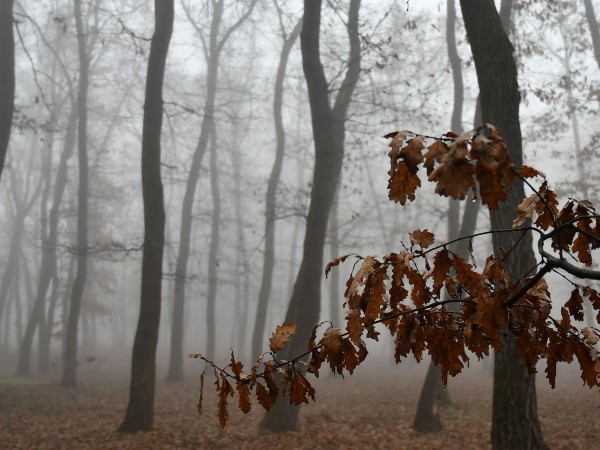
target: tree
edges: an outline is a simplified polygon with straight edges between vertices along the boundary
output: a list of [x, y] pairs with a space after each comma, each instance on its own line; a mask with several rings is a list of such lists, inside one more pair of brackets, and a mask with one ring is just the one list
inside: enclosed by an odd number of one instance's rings
[[[281, 22], [281, 32], [283, 36], [283, 43], [275, 83], [273, 109], [276, 132], [276, 145], [275, 158], [269, 179], [266, 197], [265, 224], [265, 241], [264, 248], [263, 269], [256, 313], [255, 325], [252, 340], [252, 354], [258, 354], [263, 344], [268, 306], [272, 283], [273, 271], [275, 264], [275, 231], [276, 209], [276, 195], [282, 168], [285, 151], [285, 134], [282, 111], [283, 101], [283, 87], [288, 59], [294, 44], [301, 31], [302, 21], [299, 21], [288, 36]], [[276, 4], [278, 14], [281, 21], [281, 8]]]
[[[328, 217], [334, 198], [341, 171], [344, 153], [345, 125], [347, 111], [360, 73], [360, 42], [358, 26], [360, 0], [352, 0], [349, 5], [347, 27], [350, 49], [346, 72], [333, 106], [329, 103], [329, 88], [321, 62], [320, 49], [321, 1], [305, 0], [303, 24], [301, 34], [301, 47], [303, 68], [308, 87], [315, 151], [315, 162], [310, 204], [307, 219], [302, 260], [286, 315], [286, 322], [296, 322], [298, 326], [298, 333], [286, 350], [286, 356], [301, 353], [314, 325], [319, 320], [321, 295], [321, 271]], [[271, 431], [282, 431], [294, 429], [297, 423], [298, 409], [287, 407], [280, 401], [264, 418], [261, 427]]]
[[161, 304], [162, 270], [165, 224], [163, 188], [161, 178], [161, 136], [163, 105], [162, 93], [167, 54], [173, 29], [174, 11], [174, 0], [155, 0], [155, 29], [151, 42], [148, 64], [145, 97], [142, 142], [142, 182], [144, 213], [144, 246], [142, 264], [141, 299], [139, 319], [133, 347], [130, 392], [126, 415], [118, 430], [129, 433], [152, 430], [154, 416], [154, 401], [156, 370], [156, 350], [159, 329]]
[[5, 0], [0, 3], [0, 176], [1, 176], [8, 148], [14, 110], [15, 84], [15, 64], [13, 22], [13, 0]]
[[79, 63], [79, 82], [77, 99], [78, 117], [78, 161], [79, 175], [77, 229], [77, 268], [71, 295], [65, 345], [63, 374], [61, 380], [61, 386], [69, 388], [76, 387], [76, 373], [78, 365], [77, 357], [78, 337], [78, 329], [82, 298], [86, 282], [88, 263], [87, 259], [88, 241], [88, 178], [89, 172], [88, 163], [87, 128], [87, 103], [89, 79], [90, 56], [88, 50], [88, 39], [85, 34], [83, 24], [83, 17], [81, 7], [81, 0], [74, 0], [74, 7], [77, 36]]
[[[501, 129], [509, 150], [512, 162], [519, 168], [522, 164], [522, 145], [519, 114], [520, 96], [517, 78], [517, 69], [513, 55], [513, 48], [504, 29], [493, 1], [460, 0], [466, 28], [473, 55], [478, 78], [483, 122], [493, 123]], [[530, 449], [545, 448], [537, 415], [537, 405], [535, 387], [535, 375], [530, 373], [518, 351], [516, 338], [510, 334], [503, 338], [503, 350], [496, 353], [494, 376], [494, 401], [492, 425], [492, 446], [497, 449], [518, 447]], [[493, 243], [496, 256], [500, 256], [503, 249], [512, 249], [519, 243], [519, 251], [508, 254], [506, 267], [514, 283], [538, 266], [532, 248], [532, 233], [526, 233], [522, 236], [493, 234]], [[501, 203], [499, 210], [491, 213], [492, 230], [507, 229], [512, 225], [514, 210], [524, 198], [524, 183], [518, 180], [510, 191], [508, 201]]]
[[[179, 382], [183, 380], [183, 350], [185, 293], [187, 274], [187, 269], [191, 247], [192, 217], [193, 207], [196, 190], [200, 174], [200, 168], [210, 139], [211, 133], [215, 126], [215, 106], [220, 56], [226, 43], [234, 31], [240, 27], [251, 14], [258, 0], [253, 0], [236, 22], [220, 36], [222, 19], [225, 6], [225, 0], [212, 1], [213, 7], [211, 24], [208, 39], [205, 39], [203, 29], [196, 24], [191, 15], [191, 11], [182, 3], [185, 12], [203, 43], [205, 58], [207, 66], [206, 97], [200, 134], [193, 156], [186, 184], [186, 188], [182, 205], [179, 247], [175, 272], [175, 278], [170, 360], [167, 381], [174, 382]], [[215, 342], [214, 327], [214, 320], [207, 315], [208, 341]]]

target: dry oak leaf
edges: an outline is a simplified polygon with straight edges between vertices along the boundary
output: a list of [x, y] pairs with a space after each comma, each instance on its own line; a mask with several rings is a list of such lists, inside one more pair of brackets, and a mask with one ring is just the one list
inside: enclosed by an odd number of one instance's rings
[[401, 205], [405, 205], [406, 201], [411, 201], [415, 200], [415, 193], [417, 188], [421, 186], [421, 182], [418, 176], [413, 172], [403, 163], [398, 163], [388, 172], [390, 176], [388, 181], [389, 199], [395, 202], [399, 202]]
[[546, 175], [542, 172], [536, 169], [529, 166], [523, 165], [519, 171], [519, 173], [522, 177], [527, 178], [533, 178], [536, 176], [540, 176], [545, 179]]
[[513, 221], [512, 228], [517, 228], [523, 225], [528, 219], [532, 219], [533, 213], [537, 208], [537, 203], [539, 199], [538, 195], [535, 192], [526, 198], [517, 206], [516, 211], [518, 215], [516, 219]]
[[326, 266], [325, 270], [325, 274], [326, 278], [327, 278], [332, 268], [344, 262], [348, 257], [352, 255], [353, 254], [347, 254], [340, 257], [334, 259], [329, 262]]
[[426, 168], [428, 177], [433, 171], [435, 163], [441, 162], [444, 156], [448, 150], [448, 146], [441, 140], [439, 139], [434, 141], [434, 143], [427, 147], [428, 151], [424, 156], [425, 161], [423, 166]]
[[474, 180], [475, 167], [471, 164], [467, 158], [468, 152], [467, 141], [464, 135], [451, 144], [447, 152], [438, 166], [429, 176], [429, 181], [436, 182], [436, 187], [435, 192], [444, 196], [449, 196], [456, 199], [464, 199], [470, 189], [475, 190], [475, 178]]
[[414, 244], [418, 244], [422, 249], [426, 249], [434, 242], [435, 238], [434, 234], [426, 229], [424, 230], [416, 230], [409, 234], [411, 243]]
[[480, 135], [475, 138], [472, 143], [471, 156], [477, 160], [476, 174], [479, 185], [480, 196], [483, 204], [487, 205], [490, 209], [495, 210], [499, 207], [498, 202], [506, 199], [508, 190], [513, 178], [513, 166], [508, 151], [504, 142], [492, 126], [492, 133], [488, 138]]
[[423, 143], [424, 137], [422, 136], [417, 136], [414, 138], [409, 140], [406, 146], [400, 152], [404, 162], [409, 169], [412, 173], [416, 173], [419, 169], [418, 165], [422, 163], [424, 159], [422, 152], [424, 147]]
[[275, 331], [270, 339], [269, 344], [270, 350], [275, 353], [281, 350], [290, 340], [296, 332], [297, 327], [297, 323], [285, 323], [285, 324], [277, 326]]
[[585, 326], [582, 330], [583, 338], [584, 336], [584, 341], [589, 345], [594, 345], [600, 340], [592, 328], [586, 327]]

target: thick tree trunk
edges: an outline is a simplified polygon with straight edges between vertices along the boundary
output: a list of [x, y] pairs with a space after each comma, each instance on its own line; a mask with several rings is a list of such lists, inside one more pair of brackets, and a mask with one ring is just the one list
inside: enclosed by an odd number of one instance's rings
[[300, 21], [289, 36], [284, 41], [276, 77], [274, 95], [274, 113], [276, 136], [276, 144], [275, 159], [269, 179], [266, 196], [265, 227], [265, 241], [262, 276], [257, 305], [255, 324], [252, 341], [251, 356], [259, 356], [264, 350], [264, 336], [269, 300], [272, 284], [272, 279], [275, 262], [275, 221], [276, 195], [282, 168], [285, 151], [285, 132], [283, 124], [282, 106], [283, 100], [283, 86], [287, 64], [291, 50], [301, 30], [302, 22]]
[[[344, 153], [345, 120], [348, 107], [360, 73], [360, 44], [358, 30], [358, 16], [361, 0], [351, 0], [349, 10], [347, 27], [350, 43], [350, 54], [347, 72], [333, 107], [330, 107], [328, 85], [320, 58], [319, 42], [321, 15], [321, 1], [305, 0], [303, 25], [301, 36], [303, 67], [308, 88], [315, 148], [315, 162], [310, 206], [308, 213], [302, 260], [286, 316], [285, 322], [297, 322], [297, 333], [282, 353], [281, 358], [288, 359], [292, 355], [298, 355], [305, 351], [309, 336], [319, 319], [321, 299], [320, 290], [323, 273], [323, 256], [328, 217], [340, 176]], [[295, 429], [300, 408], [290, 406], [287, 402], [278, 401], [265, 417], [261, 425], [263, 429], [276, 432]]]
[[584, 0], [585, 9], [586, 13], [586, 18], [588, 22], [592, 40], [595, 58], [600, 70], [600, 32], [592, 1], [593, 0]]
[[13, 22], [13, 0], [2, 0], [0, 3], [0, 177], [4, 166], [8, 147], [14, 109], [15, 83], [15, 66], [14, 45]]
[[144, 246], [142, 263], [141, 296], [140, 312], [136, 334], [134, 340], [132, 359], [130, 393], [126, 414], [118, 431], [131, 433], [151, 430], [153, 426], [156, 367], [156, 349], [158, 340], [161, 306], [162, 268], [165, 225], [164, 197], [161, 176], [161, 136], [163, 105], [162, 93], [166, 59], [173, 28], [174, 12], [174, 0], [155, 0], [155, 30], [151, 43], [147, 74], [145, 97], [142, 142], [142, 181], [144, 212]]
[[[519, 115], [520, 96], [517, 79], [517, 70], [513, 54], [513, 48], [504, 29], [493, 0], [461, 0], [462, 11], [478, 77], [483, 122], [490, 122], [499, 128], [506, 142], [513, 162], [518, 169], [522, 164], [522, 145]], [[529, 373], [519, 352], [514, 337], [510, 335], [503, 339], [503, 349], [495, 355], [494, 398], [492, 424], [492, 445], [494, 449], [546, 449], [537, 415], [535, 376]], [[494, 251], [499, 255], [501, 246], [509, 250], [518, 245], [518, 249], [511, 252], [504, 263], [514, 282], [535, 268], [536, 262], [532, 247], [532, 238], [530, 232], [522, 237], [516, 233], [493, 234]], [[498, 211], [491, 214], [492, 230], [510, 228], [515, 215], [515, 209], [524, 197], [523, 183], [517, 179], [513, 182], [507, 201], [501, 203]]]
[[89, 58], [81, 8], [81, 0], [74, 0], [76, 28], [80, 69], [79, 74], [78, 101], [78, 160], [79, 176], [77, 230], [77, 270], [71, 295], [65, 343], [64, 365], [62, 378], [60, 383], [62, 387], [71, 388], [76, 386], [78, 334], [78, 327], [81, 305], [87, 276], [88, 218], [88, 170], [87, 137], [87, 100], [89, 80]]

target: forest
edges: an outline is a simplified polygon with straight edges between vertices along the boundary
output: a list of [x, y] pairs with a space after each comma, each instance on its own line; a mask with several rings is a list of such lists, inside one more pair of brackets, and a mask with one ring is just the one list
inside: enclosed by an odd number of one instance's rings
[[153, 0], [0, 0], [0, 376], [0, 448], [29, 449], [178, 448], [587, 449], [599, 446], [600, 330], [600, 214], [596, 213], [600, 135], [600, 31], [595, 0]]

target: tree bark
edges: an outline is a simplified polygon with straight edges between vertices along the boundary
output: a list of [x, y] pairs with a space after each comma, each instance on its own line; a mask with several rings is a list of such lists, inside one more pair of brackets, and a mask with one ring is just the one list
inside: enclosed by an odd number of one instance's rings
[[87, 100], [89, 80], [89, 58], [81, 8], [81, 0], [74, 0], [75, 15], [79, 61], [78, 113], [78, 160], [79, 176], [77, 230], [77, 269], [70, 300], [69, 314], [66, 334], [63, 373], [60, 385], [66, 388], [76, 387], [76, 373], [78, 365], [77, 357], [78, 337], [78, 327], [81, 305], [87, 276], [88, 218], [88, 175], [87, 130]]
[[[460, 0], [466, 29], [473, 55], [479, 83], [482, 117], [484, 122], [492, 123], [499, 128], [506, 142], [513, 162], [518, 169], [522, 164], [522, 143], [519, 116], [520, 93], [518, 87], [517, 70], [513, 54], [513, 48], [504, 29], [493, 0]], [[537, 415], [537, 406], [535, 386], [535, 375], [529, 373], [519, 352], [513, 335], [507, 335], [503, 340], [503, 348], [495, 357], [493, 414], [492, 419], [492, 448], [497, 449], [517, 448], [522, 449], [546, 449]], [[532, 237], [529, 232], [523, 236], [509, 233], [493, 234], [493, 244], [496, 255], [501, 256], [500, 247], [510, 250], [518, 244], [518, 250], [511, 251], [504, 264], [514, 281], [531, 272], [536, 263], [532, 245]], [[507, 201], [501, 203], [498, 211], [491, 213], [492, 230], [510, 228], [515, 215], [515, 209], [525, 196], [522, 180], [514, 179]]]
[[14, 45], [13, 22], [13, 0], [2, 0], [0, 3], [0, 178], [3, 170], [10, 138], [10, 134], [14, 109], [15, 83], [15, 64]]
[[[297, 322], [297, 333], [282, 353], [281, 359], [289, 359], [289, 355], [296, 355], [306, 351], [306, 344], [314, 326], [319, 320], [321, 299], [320, 290], [323, 273], [323, 256], [328, 217], [333, 201], [343, 162], [346, 114], [360, 74], [360, 45], [358, 29], [358, 20], [360, 0], [351, 0], [349, 8], [347, 27], [350, 44], [350, 54], [347, 70], [333, 107], [330, 106], [328, 85], [320, 58], [319, 42], [321, 15], [321, 0], [305, 0], [303, 26], [301, 33], [301, 41], [303, 68], [307, 82], [315, 148], [315, 162], [310, 204], [308, 213], [302, 260], [286, 315], [285, 322]], [[295, 429], [300, 409], [279, 400], [267, 414], [261, 424], [262, 429], [278, 432]]]
[[275, 262], [275, 223], [276, 195], [281, 173], [285, 151], [285, 132], [283, 124], [282, 106], [283, 100], [283, 86], [289, 55], [297, 38], [301, 32], [302, 22], [300, 20], [289, 36], [284, 40], [275, 82], [274, 113], [276, 136], [276, 145], [275, 158], [269, 179], [266, 196], [265, 227], [265, 241], [262, 276], [257, 305], [255, 324], [252, 341], [251, 356], [259, 356], [264, 350], [264, 335], [269, 301], [272, 285], [272, 279]]
[[161, 306], [162, 270], [165, 224], [164, 197], [161, 176], [161, 136], [163, 105], [162, 93], [166, 59], [173, 28], [174, 12], [174, 0], [155, 0], [155, 31], [151, 41], [146, 83], [142, 141], [142, 180], [144, 215], [144, 246], [142, 262], [140, 313], [133, 348], [130, 391], [129, 400], [125, 417], [118, 430], [129, 433], [151, 430], [153, 426], [156, 367], [156, 349], [158, 340]]

